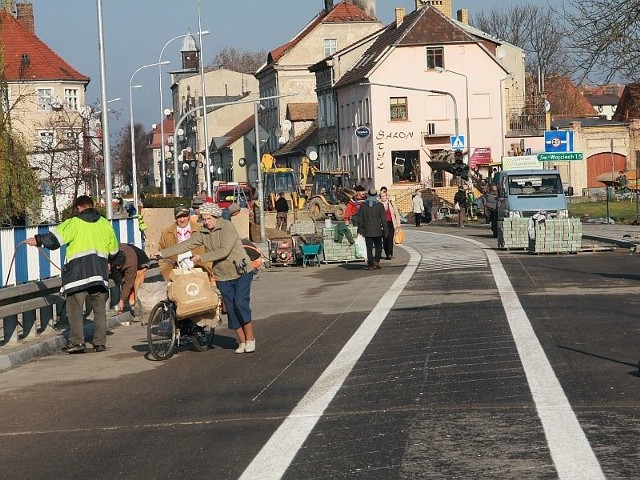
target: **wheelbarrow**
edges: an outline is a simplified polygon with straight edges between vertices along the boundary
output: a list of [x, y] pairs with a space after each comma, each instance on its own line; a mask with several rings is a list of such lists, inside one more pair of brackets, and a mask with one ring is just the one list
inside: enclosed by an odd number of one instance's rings
[[302, 266], [306, 267], [308, 263], [313, 261], [319, 267], [320, 265], [319, 256], [322, 250], [322, 244], [304, 244], [300, 245], [300, 249], [302, 257]]

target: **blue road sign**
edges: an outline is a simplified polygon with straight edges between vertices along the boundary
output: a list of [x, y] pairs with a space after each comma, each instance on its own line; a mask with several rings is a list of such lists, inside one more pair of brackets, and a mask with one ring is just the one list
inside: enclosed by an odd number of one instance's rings
[[573, 152], [574, 144], [574, 138], [573, 131], [563, 130], [554, 130], [550, 131], [545, 131], [544, 139], [545, 141], [545, 152], [550, 153], [569, 152]]
[[465, 138], [462, 134], [457, 136], [452, 136], [450, 137], [452, 150], [463, 150], [465, 147]]

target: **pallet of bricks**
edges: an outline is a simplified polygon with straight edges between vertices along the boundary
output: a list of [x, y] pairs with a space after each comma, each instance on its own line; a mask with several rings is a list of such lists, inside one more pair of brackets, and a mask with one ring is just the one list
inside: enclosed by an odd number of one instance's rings
[[[355, 244], [350, 244], [345, 235], [343, 235], [341, 242], [335, 242], [335, 227], [323, 227], [322, 232], [323, 251], [322, 251], [324, 263], [335, 262], [345, 262], [358, 260], [362, 260], [356, 257], [356, 248]], [[356, 227], [350, 226], [348, 227], [354, 239], [355, 240], [357, 233]]]
[[498, 223], [498, 248], [507, 249], [518, 249], [525, 250], [529, 248], [529, 219], [525, 218], [505, 218], [504, 220]]
[[581, 250], [582, 238], [582, 225], [579, 218], [572, 218], [570, 219], [550, 219], [543, 222], [535, 222], [533, 230], [534, 236], [530, 235], [529, 244], [529, 253], [574, 253]]

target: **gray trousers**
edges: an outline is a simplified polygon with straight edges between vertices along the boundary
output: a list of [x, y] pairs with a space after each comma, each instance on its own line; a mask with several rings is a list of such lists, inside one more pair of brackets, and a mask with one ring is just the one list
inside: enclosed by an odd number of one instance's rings
[[97, 288], [75, 292], [66, 296], [66, 309], [70, 327], [69, 342], [74, 343], [85, 343], [83, 326], [85, 301], [92, 310], [94, 314], [94, 331], [92, 343], [94, 346], [99, 345], [106, 345], [106, 303], [108, 299], [108, 291]]

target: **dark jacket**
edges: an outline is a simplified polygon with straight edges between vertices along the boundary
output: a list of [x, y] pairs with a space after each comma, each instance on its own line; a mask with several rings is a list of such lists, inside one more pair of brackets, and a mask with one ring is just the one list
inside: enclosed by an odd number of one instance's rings
[[365, 237], [384, 237], [388, 236], [388, 225], [386, 219], [384, 206], [376, 200], [367, 199], [360, 208], [358, 215], [358, 232]]
[[289, 209], [287, 200], [283, 197], [279, 197], [275, 202], [275, 209], [277, 213], [284, 213], [288, 212]]
[[458, 203], [461, 209], [466, 208], [467, 204], [467, 197], [466, 193], [462, 190], [458, 190], [454, 196], [454, 202]]

